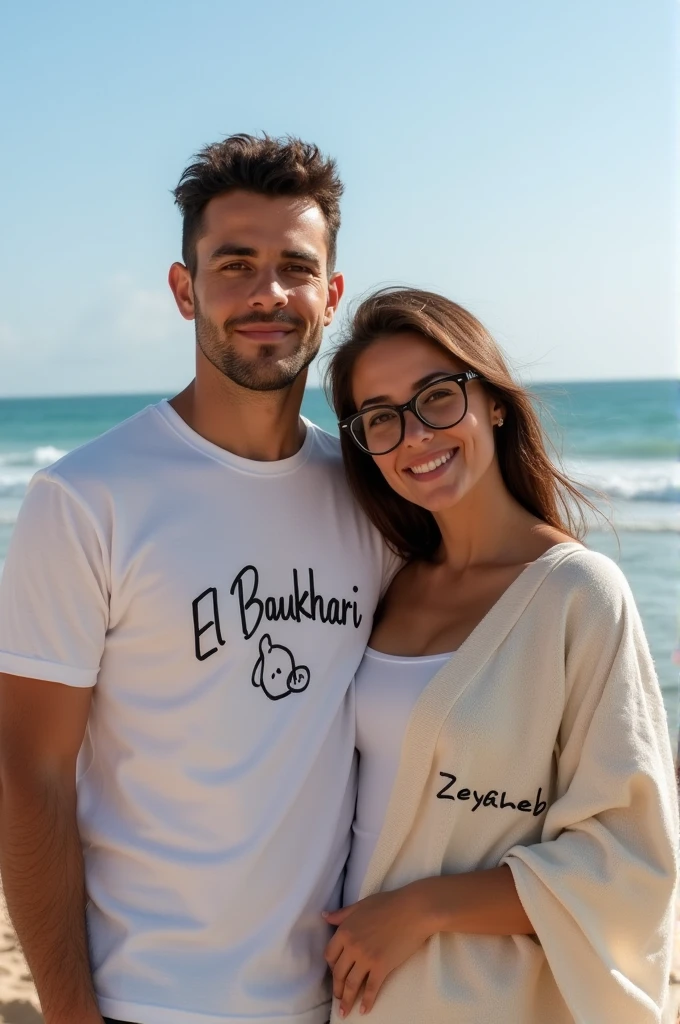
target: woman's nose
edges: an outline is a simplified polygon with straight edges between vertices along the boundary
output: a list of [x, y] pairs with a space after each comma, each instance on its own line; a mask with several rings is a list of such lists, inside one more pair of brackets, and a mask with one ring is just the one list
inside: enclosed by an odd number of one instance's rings
[[404, 414], [404, 439], [403, 443], [411, 447], [418, 446], [433, 437], [433, 428], [429, 427], [417, 418], [409, 409]]

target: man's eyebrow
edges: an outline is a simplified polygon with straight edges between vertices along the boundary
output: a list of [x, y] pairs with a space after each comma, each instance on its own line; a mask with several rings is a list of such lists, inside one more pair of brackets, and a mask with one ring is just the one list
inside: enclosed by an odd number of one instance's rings
[[285, 259], [297, 260], [308, 263], [315, 267], [316, 269], [320, 269], [321, 265], [319, 257], [313, 252], [301, 250], [283, 250], [281, 254]]
[[[257, 249], [240, 245], [233, 243], [223, 243], [212, 252], [209, 258], [209, 262], [214, 262], [222, 258], [230, 256], [235, 257], [257, 257], [259, 253]], [[313, 252], [301, 250], [283, 250], [281, 253], [282, 258], [301, 261], [310, 264], [316, 269], [321, 269], [321, 263], [319, 257]]]
[[232, 243], [223, 243], [211, 253], [209, 259], [210, 263], [226, 256], [253, 257], [257, 255], [257, 250], [251, 247], [242, 246]]
[[[443, 371], [434, 371], [421, 378], [412, 385], [414, 394], [429, 383], [439, 378], [450, 376], [450, 371]], [[392, 402], [389, 396], [379, 395], [364, 400], [359, 408], [362, 409], [366, 406], [370, 406], [378, 404], [397, 404]]]

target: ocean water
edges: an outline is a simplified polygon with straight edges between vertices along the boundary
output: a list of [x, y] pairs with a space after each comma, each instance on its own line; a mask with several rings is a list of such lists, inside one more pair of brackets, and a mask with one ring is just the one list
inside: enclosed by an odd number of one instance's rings
[[[663, 689], [672, 735], [678, 732], [679, 633], [680, 527], [680, 468], [678, 438], [678, 384], [672, 381], [604, 382], [537, 386], [535, 390], [544, 423], [556, 451], [571, 475], [598, 494], [597, 503], [608, 513], [617, 533], [604, 521], [593, 520], [586, 543], [617, 560], [629, 581], [640, 610]], [[0, 399], [0, 570], [25, 489], [35, 471], [163, 396], [157, 395], [124, 395], [70, 398]], [[308, 390], [303, 407], [304, 413], [324, 428], [336, 432], [334, 418], [321, 391]]]

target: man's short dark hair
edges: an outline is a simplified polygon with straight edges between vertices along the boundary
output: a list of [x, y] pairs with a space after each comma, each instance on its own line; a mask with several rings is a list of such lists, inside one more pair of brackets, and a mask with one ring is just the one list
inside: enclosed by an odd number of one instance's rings
[[343, 189], [334, 160], [324, 156], [316, 146], [292, 137], [274, 138], [264, 134], [260, 137], [244, 134], [236, 134], [202, 149], [184, 171], [174, 192], [175, 200], [183, 216], [182, 257], [193, 278], [197, 268], [196, 243], [201, 234], [204, 209], [210, 200], [220, 195], [239, 190], [269, 196], [284, 196], [308, 199], [316, 202], [326, 219], [328, 236], [328, 273], [332, 273], [335, 263], [338, 231], [340, 224], [340, 199]]

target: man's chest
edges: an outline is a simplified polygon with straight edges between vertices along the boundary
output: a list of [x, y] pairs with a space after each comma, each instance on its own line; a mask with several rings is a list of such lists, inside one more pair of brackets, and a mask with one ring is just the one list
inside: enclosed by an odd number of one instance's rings
[[142, 686], [163, 704], [184, 699], [204, 686], [226, 694], [235, 686], [255, 715], [272, 702], [285, 707], [318, 697], [336, 679], [345, 690], [367, 643], [382, 581], [382, 550], [373, 533], [339, 515], [322, 500], [311, 507], [297, 506], [297, 518], [289, 508], [241, 508], [234, 502], [228, 510], [204, 508], [190, 519], [174, 506], [150, 523], [129, 524], [114, 550], [110, 620], [104, 664], [104, 681], [113, 679], [118, 690]]

